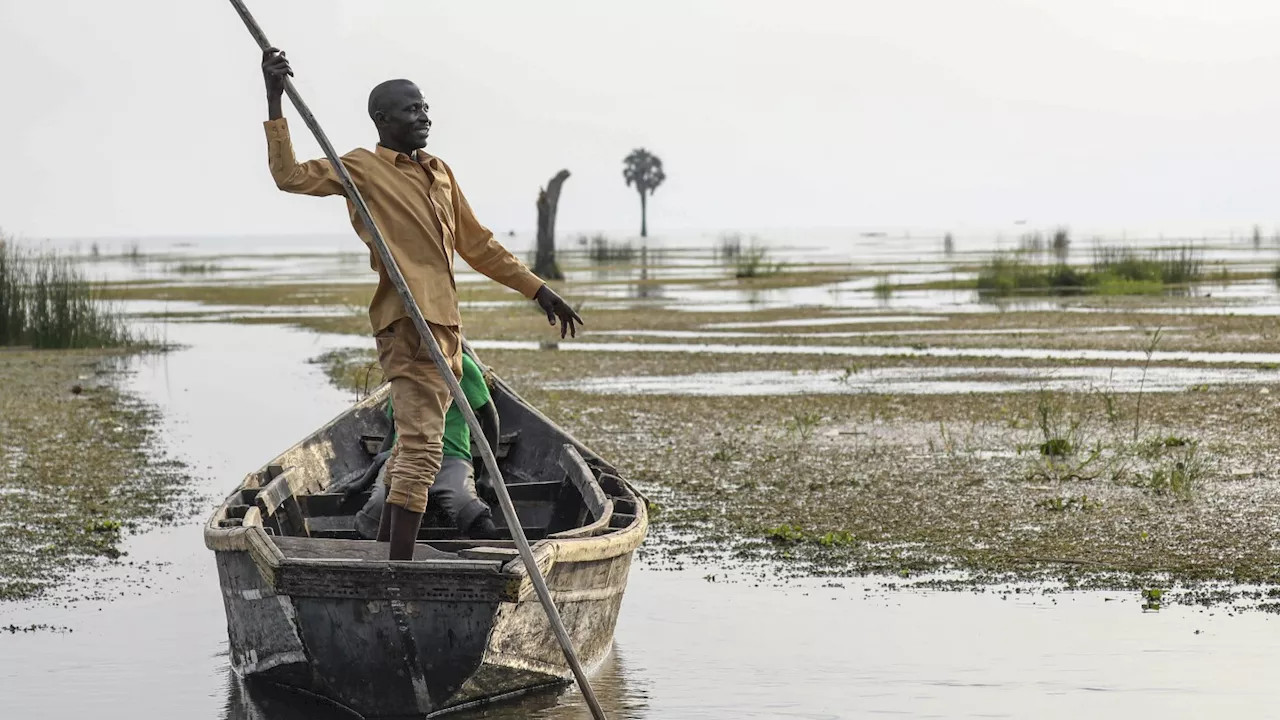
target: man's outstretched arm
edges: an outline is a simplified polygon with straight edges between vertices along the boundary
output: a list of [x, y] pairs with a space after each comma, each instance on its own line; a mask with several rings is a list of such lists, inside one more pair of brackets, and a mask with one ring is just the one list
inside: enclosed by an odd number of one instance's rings
[[293, 72], [284, 53], [274, 48], [268, 48], [263, 54], [262, 67], [266, 88], [269, 120], [264, 124], [268, 142], [268, 156], [270, 170], [278, 188], [288, 192], [319, 196], [343, 194], [344, 189], [328, 160], [313, 160], [298, 164], [293, 149], [287, 123], [282, 114], [282, 99], [286, 76], [292, 76]]
[[451, 170], [445, 165], [453, 185], [455, 215], [457, 220], [456, 247], [458, 254], [477, 271], [535, 301], [547, 315], [549, 323], [554, 326], [558, 320], [561, 324], [561, 338], [568, 334], [576, 336], [576, 325], [585, 324], [573, 308], [495, 239], [493, 233], [479, 223], [461, 190]]

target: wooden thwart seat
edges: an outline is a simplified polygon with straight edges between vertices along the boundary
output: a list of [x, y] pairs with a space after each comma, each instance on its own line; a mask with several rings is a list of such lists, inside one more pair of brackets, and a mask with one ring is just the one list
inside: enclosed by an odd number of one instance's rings
[[273, 519], [279, 527], [281, 536], [309, 536], [306, 521], [296, 497], [299, 492], [309, 490], [318, 490], [318, 487], [310, 487], [315, 483], [308, 483], [304, 475], [294, 468], [284, 469], [272, 464], [265, 472], [272, 478], [257, 494], [254, 501], [264, 519]]

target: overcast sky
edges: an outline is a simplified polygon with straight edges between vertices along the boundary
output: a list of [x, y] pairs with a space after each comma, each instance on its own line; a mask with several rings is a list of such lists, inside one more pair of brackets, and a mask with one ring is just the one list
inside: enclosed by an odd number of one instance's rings
[[[641, 145], [663, 157], [669, 178], [650, 203], [652, 231], [782, 227], [985, 227], [1021, 220], [1099, 227], [1280, 224], [1280, 49], [1280, 2], [1234, 0], [836, 0], [458, 1], [248, 0], [272, 41], [289, 52], [301, 91], [340, 151], [377, 142], [364, 107], [371, 86], [400, 75], [418, 81], [432, 106], [433, 134], [428, 150], [450, 163], [482, 222], [498, 232], [533, 228], [536, 189], [561, 167], [571, 170], [559, 214], [561, 231], [638, 227], [638, 199], [621, 179], [621, 158]], [[274, 189], [266, 166], [260, 55], [229, 4], [221, 0], [0, 0], [0, 227], [27, 237], [344, 232], [347, 222], [341, 201], [288, 196]], [[288, 106], [299, 157], [318, 157], [319, 149]]]

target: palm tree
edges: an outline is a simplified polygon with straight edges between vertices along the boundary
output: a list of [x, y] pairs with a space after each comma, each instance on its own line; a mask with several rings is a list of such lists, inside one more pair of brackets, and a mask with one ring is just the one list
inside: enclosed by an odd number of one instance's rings
[[665, 175], [660, 158], [641, 148], [632, 151], [624, 160], [624, 178], [628, 186], [634, 185], [640, 195], [642, 210], [642, 224], [641, 237], [647, 237], [647, 195], [651, 195], [665, 179]]

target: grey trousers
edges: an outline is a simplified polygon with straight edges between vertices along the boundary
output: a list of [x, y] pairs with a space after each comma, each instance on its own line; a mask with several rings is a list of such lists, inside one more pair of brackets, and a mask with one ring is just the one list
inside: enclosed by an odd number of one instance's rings
[[[429, 491], [428, 506], [439, 507], [461, 532], [466, 532], [480, 517], [493, 515], [489, 505], [479, 498], [476, 491], [474, 470], [470, 460], [445, 455], [442, 459], [441, 466]], [[364, 539], [375, 539], [386, 496], [385, 483], [386, 464], [378, 474], [369, 500], [357, 514], [355, 520], [356, 529]]]

